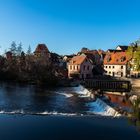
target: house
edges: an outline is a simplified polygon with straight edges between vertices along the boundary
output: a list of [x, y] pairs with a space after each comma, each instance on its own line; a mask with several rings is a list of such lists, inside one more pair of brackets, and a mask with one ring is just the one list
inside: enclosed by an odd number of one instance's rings
[[70, 78], [74, 77], [82, 79], [89, 78], [91, 78], [93, 76], [92, 72], [93, 66], [91, 62], [87, 57], [88, 56], [82, 55], [78, 55], [80, 56], [74, 56], [70, 61], [68, 64], [68, 77]]
[[63, 56], [63, 60], [66, 62], [68, 62], [75, 56], [77, 55], [73, 54], [71, 55], [67, 55]]
[[125, 52], [128, 48], [130, 46], [123, 46], [119, 45], [115, 48], [117, 49], [109, 49], [106, 51], [111, 53], [114, 52]]
[[116, 47], [116, 50], [126, 51], [128, 48], [128, 46], [124, 46], [120, 45]]
[[77, 55], [83, 55], [83, 54], [87, 56], [88, 58], [92, 60], [92, 64], [93, 63], [96, 65], [100, 65], [101, 63], [101, 57], [97, 50], [90, 50], [86, 48], [82, 48], [80, 52], [79, 51]]
[[50, 58], [50, 53], [47, 46], [44, 44], [38, 44], [38, 45], [35, 50], [34, 55], [37, 57], [45, 57]]
[[129, 63], [128, 63], [131, 58], [125, 51], [115, 51], [113, 52], [108, 52], [105, 57], [104, 60], [104, 68], [106, 72], [106, 74], [114, 77], [125, 77], [130, 74], [130, 70]]

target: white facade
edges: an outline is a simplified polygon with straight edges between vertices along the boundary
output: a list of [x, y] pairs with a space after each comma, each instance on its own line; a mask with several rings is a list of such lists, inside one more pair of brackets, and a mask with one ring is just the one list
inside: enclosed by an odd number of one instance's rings
[[104, 65], [104, 68], [106, 72], [106, 74], [114, 77], [126, 77], [127, 75], [127, 65]]

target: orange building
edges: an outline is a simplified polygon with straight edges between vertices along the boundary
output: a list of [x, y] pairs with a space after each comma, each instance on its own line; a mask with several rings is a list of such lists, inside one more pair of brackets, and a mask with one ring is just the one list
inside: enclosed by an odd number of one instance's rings
[[104, 68], [106, 72], [106, 74], [111, 76], [118, 77], [125, 77], [130, 74], [129, 62], [131, 58], [126, 52], [127, 51], [121, 51], [115, 50], [113, 51], [108, 51], [108, 52], [105, 57], [104, 60]]

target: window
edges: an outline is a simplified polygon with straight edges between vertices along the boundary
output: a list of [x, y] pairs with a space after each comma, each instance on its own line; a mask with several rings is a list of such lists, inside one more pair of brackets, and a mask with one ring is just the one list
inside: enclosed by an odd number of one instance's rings
[[115, 67], [116, 66], [111, 67], [114, 69]]
[[121, 66], [121, 69], [123, 69], [123, 66]]
[[108, 68], [108, 66], [105, 67]]
[[126, 60], [126, 57], [124, 56], [122, 56], [120, 61], [122, 62]]
[[77, 71], [78, 69], [78, 64], [77, 66]]
[[87, 66], [87, 70], [89, 70], [89, 66]]
[[115, 72], [112, 73], [113, 77], [115, 76]]
[[108, 67], [111, 68], [111, 66]]
[[109, 71], [109, 74], [111, 74], [111, 71]]
[[83, 70], [87, 69], [86, 68], [85, 64], [83, 67]]
[[72, 70], [72, 66], [70, 66], [70, 70]]
[[74, 71], [75, 70], [75, 66], [73, 66]]

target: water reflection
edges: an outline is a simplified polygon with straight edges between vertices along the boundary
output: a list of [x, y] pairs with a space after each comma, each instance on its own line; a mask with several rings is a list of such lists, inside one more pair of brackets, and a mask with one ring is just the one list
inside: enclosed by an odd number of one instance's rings
[[132, 104], [131, 103], [126, 96], [118, 95], [110, 94], [106, 94], [106, 95], [110, 100], [113, 106], [119, 108], [120, 108], [125, 111], [130, 112], [132, 111]]

